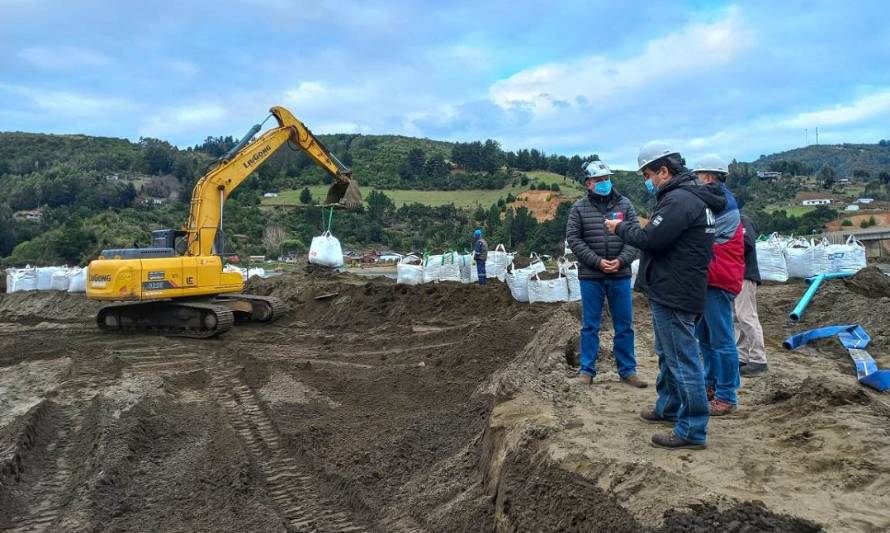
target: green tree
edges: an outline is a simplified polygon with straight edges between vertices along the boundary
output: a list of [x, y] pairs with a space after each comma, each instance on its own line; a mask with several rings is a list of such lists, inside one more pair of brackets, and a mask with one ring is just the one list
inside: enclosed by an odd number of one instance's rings
[[853, 225], [852, 221], [848, 219], [844, 219], [841, 223], [842, 226], [853, 226]]
[[373, 190], [367, 195], [366, 200], [368, 207], [367, 212], [371, 220], [378, 222], [383, 221], [385, 216], [395, 211], [395, 205], [391, 198], [381, 191]]
[[311, 192], [308, 188], [303, 188], [300, 193], [299, 199], [302, 204], [307, 205], [312, 203], [313, 199]]
[[560, 191], [560, 187], [557, 183], [553, 183], [550, 187], [550, 190], [554, 192], [558, 192]]
[[817, 178], [821, 184], [824, 189], [831, 189], [835, 183], [836, 173], [834, 169], [830, 165], [826, 163], [820, 170], [817, 176]]

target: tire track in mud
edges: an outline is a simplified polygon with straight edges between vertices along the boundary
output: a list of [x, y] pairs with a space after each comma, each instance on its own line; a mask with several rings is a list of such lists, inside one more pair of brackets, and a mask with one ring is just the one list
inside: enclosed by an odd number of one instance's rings
[[2, 530], [12, 533], [37, 533], [47, 531], [61, 531], [60, 527], [55, 527], [61, 511], [67, 506], [64, 498], [69, 489], [76, 465], [71, 458], [75, 441], [75, 436], [82, 423], [81, 405], [70, 405], [61, 408], [54, 416], [60, 419], [60, 423], [55, 432], [55, 437], [47, 446], [45, 451], [47, 455], [56, 456], [52, 471], [36, 483], [29, 500], [38, 503], [28, 507], [26, 513], [13, 520], [13, 527]]
[[260, 407], [260, 402], [252, 391], [243, 383], [238, 375], [240, 369], [228, 360], [219, 357], [205, 366], [210, 378], [209, 391], [212, 398], [219, 404], [247, 450], [252, 456], [266, 480], [269, 495], [278, 511], [291, 527], [300, 532], [337, 533], [364, 532], [367, 528], [354, 522], [350, 514], [322, 497], [318, 490], [316, 482], [284, 448], [279, 435], [271, 420]]

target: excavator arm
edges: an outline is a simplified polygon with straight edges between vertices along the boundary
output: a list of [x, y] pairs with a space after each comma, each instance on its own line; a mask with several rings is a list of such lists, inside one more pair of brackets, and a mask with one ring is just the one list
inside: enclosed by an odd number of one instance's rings
[[290, 142], [306, 153], [316, 164], [324, 169], [331, 175], [333, 183], [325, 200], [325, 205], [352, 208], [359, 207], [362, 201], [357, 184], [352, 178], [351, 171], [332, 154], [301, 121], [285, 108], [276, 106], [269, 110], [278, 122], [278, 127], [268, 130], [257, 138], [252, 139], [260, 129], [259, 125], [254, 126], [242, 140], [222, 158], [218, 165], [199, 179], [193, 190], [188, 221], [184, 229], [187, 239], [186, 255], [195, 256], [213, 255], [218, 244], [219, 230], [223, 221], [223, 208], [225, 201], [250, 174], [255, 171], [284, 144]]

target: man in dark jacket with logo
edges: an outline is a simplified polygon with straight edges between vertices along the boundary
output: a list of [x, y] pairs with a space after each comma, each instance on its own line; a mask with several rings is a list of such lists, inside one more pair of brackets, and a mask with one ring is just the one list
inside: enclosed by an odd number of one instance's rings
[[646, 383], [636, 376], [631, 285], [631, 263], [636, 258], [637, 250], [606, 230], [603, 222], [609, 219], [624, 220], [630, 225], [638, 225], [636, 212], [628, 199], [612, 189], [611, 171], [605, 162], [593, 161], [586, 166], [584, 181], [588, 193], [574, 204], [569, 214], [566, 231], [566, 241], [579, 262], [579, 274], [582, 302], [582, 320], [580, 366], [578, 381], [589, 385], [596, 374], [596, 362], [599, 349], [599, 336], [604, 300], [608, 300], [614, 328], [613, 352], [622, 382], [634, 387], [646, 387]]
[[639, 413], [646, 422], [674, 424], [671, 434], [653, 434], [652, 445], [672, 449], [686, 448], [699, 449], [706, 447], [709, 406], [706, 394], [703, 369], [694, 324], [704, 310], [708, 271], [714, 238], [714, 212], [722, 211], [726, 202], [721, 190], [699, 184], [694, 175], [686, 169], [685, 162], [678, 152], [664, 143], [654, 141], [643, 146], [638, 157], [639, 169], [646, 179], [646, 187], [657, 199], [649, 224], [642, 228], [611, 219], [604, 223], [625, 242], [641, 250], [641, 259], [636, 284], [647, 292], [653, 321], [655, 351], [659, 360], [659, 372], [656, 387], [658, 397], [654, 408]]

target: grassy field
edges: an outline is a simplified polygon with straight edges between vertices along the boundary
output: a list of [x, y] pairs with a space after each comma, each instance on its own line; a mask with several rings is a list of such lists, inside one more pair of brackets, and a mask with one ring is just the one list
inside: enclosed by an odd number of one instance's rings
[[[511, 192], [515, 194], [521, 191], [520, 187], [513, 188], [509, 186], [503, 189], [491, 190], [428, 191], [415, 190], [381, 189], [381, 191], [391, 198], [397, 207], [415, 202], [431, 206], [438, 206], [452, 203], [456, 206], [466, 208], [481, 206], [486, 208], [495, 203], [501, 198], [506, 198], [507, 194]], [[280, 192], [278, 198], [263, 198], [262, 205], [269, 206], [298, 206], [302, 205], [299, 200], [300, 190], [288, 190]], [[313, 203], [323, 199], [327, 191], [327, 186], [309, 186], [313, 199]], [[366, 197], [374, 188], [361, 188], [362, 195]]]
[[[391, 198], [397, 207], [415, 202], [431, 206], [437, 206], [453, 203], [456, 207], [467, 208], [473, 208], [480, 206], [487, 208], [492, 204], [511, 193], [515, 196], [521, 192], [528, 190], [528, 186], [523, 187], [518, 182], [515, 187], [509, 184], [502, 189], [488, 190], [429, 191], [415, 190], [389, 189], [376, 189], [372, 187], [362, 187], [361, 191], [364, 197], [373, 190], [379, 190]], [[543, 171], [526, 172], [531, 183], [559, 184], [563, 194], [571, 197], [575, 191], [581, 191], [581, 187], [577, 181], [568, 179], [564, 182], [562, 176], [554, 173]], [[278, 198], [262, 198], [262, 206], [301, 206], [299, 199], [301, 189], [280, 191]], [[313, 198], [313, 204], [324, 198], [327, 192], [328, 186], [324, 185], [308, 186]]]
[[797, 205], [793, 206], [781, 205], [773, 205], [765, 209], [769, 212], [772, 213], [780, 210], [784, 210], [788, 216], [792, 216], [799, 217], [803, 215], [816, 209], [816, 206], [807, 206]]

